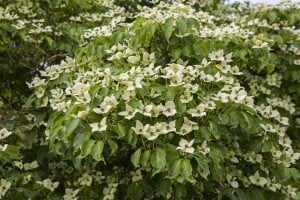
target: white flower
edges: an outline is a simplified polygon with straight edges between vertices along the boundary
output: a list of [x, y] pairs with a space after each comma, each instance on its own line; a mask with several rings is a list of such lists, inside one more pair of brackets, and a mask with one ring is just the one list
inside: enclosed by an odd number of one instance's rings
[[137, 110], [137, 111], [146, 116], [147, 116], [151, 117], [153, 106], [152, 104], [148, 105], [146, 105], [146, 106], [141, 103]]
[[131, 81], [128, 81], [124, 82], [127, 86], [127, 90], [132, 91], [130, 90], [135, 90], [137, 88], [142, 88], [142, 78], [140, 77], [136, 77], [135, 80]]
[[209, 54], [210, 60], [215, 61], [225, 61], [224, 56], [224, 51], [222, 50], [218, 50], [220, 51], [213, 52]]
[[38, 98], [42, 98], [43, 97], [45, 92], [45, 88], [43, 87], [39, 87], [35, 90], [35, 94]]
[[67, 188], [66, 187], [65, 194], [63, 197], [64, 200], [77, 200], [78, 198], [76, 196], [80, 190], [81, 189], [72, 190], [74, 189]]
[[218, 71], [213, 77], [215, 82], [218, 82], [223, 80], [223, 78]]
[[189, 91], [185, 91], [183, 95], [180, 96], [180, 101], [183, 103], [188, 103], [193, 100], [193, 96]]
[[154, 126], [149, 126], [149, 128], [147, 128], [143, 134], [143, 136], [144, 136], [149, 140], [155, 140], [159, 135], [157, 128]]
[[184, 84], [183, 79], [183, 75], [179, 73], [176, 73], [174, 76], [170, 77], [170, 86], [177, 86], [182, 85]]
[[123, 99], [127, 101], [136, 96], [135, 90], [125, 90], [122, 95], [122, 99]]
[[234, 180], [230, 182], [230, 185], [234, 188], [239, 188], [239, 183], [236, 181]]
[[200, 152], [204, 155], [205, 155], [210, 152], [210, 148], [208, 147], [207, 146], [207, 141], [205, 141], [207, 140], [203, 141], [202, 145], [201, 143]]
[[4, 128], [0, 130], [0, 140], [3, 139], [7, 138], [9, 136], [13, 133], [9, 131], [5, 128]]
[[162, 67], [160, 66], [159, 66], [155, 68], [154, 67], [154, 63], [151, 63], [149, 67], [144, 69], [144, 75], [148, 77], [151, 77], [158, 73], [160, 68]]
[[189, 124], [184, 123], [181, 127], [179, 132], [176, 132], [181, 135], [185, 135], [191, 132], [192, 130], [192, 126]]
[[78, 179], [79, 184], [83, 186], [91, 186], [93, 180], [91, 176], [90, 175], [85, 173], [86, 174], [82, 174], [84, 175]]
[[236, 66], [233, 66], [230, 70], [231, 73], [235, 75], [242, 75], [243, 73], [238, 70], [240, 69]]
[[34, 169], [39, 167], [38, 162], [36, 161], [34, 161], [30, 163], [26, 163], [22, 166], [24, 166], [24, 170], [29, 170]]
[[215, 95], [216, 96], [212, 98], [215, 100], [217, 100], [222, 102], [223, 103], [227, 103], [228, 101], [228, 97], [229, 95], [227, 93], [219, 92]]
[[7, 191], [8, 190], [9, 190], [12, 184], [10, 184], [12, 183], [6, 180], [1, 178], [0, 185], [0, 199], [2, 199]]
[[274, 129], [273, 126], [271, 124], [267, 124], [263, 125], [265, 124], [260, 124], [260, 126], [265, 130], [263, 131], [275, 133], [276, 131], [275, 127]]
[[0, 151], [6, 151], [6, 150], [8, 146], [8, 144], [3, 144], [5, 145], [0, 145]]
[[203, 73], [200, 73], [201, 77], [202, 80], [206, 82], [211, 82], [215, 81], [214, 77], [212, 75]]
[[281, 124], [288, 126], [289, 124], [289, 119], [286, 117], [279, 117], [278, 120]]
[[201, 63], [201, 66], [205, 67], [204, 68], [210, 64], [212, 62], [208, 62], [206, 58], [204, 58]]
[[44, 187], [52, 191], [52, 193], [55, 189], [56, 188], [58, 187], [59, 183], [60, 182], [53, 182], [48, 178], [46, 179], [45, 179], [42, 181], [37, 181], [35, 182], [44, 186], [42, 187]]
[[31, 88], [41, 86], [47, 85], [46, 84], [45, 79], [40, 79], [39, 77], [35, 77], [31, 83], [26, 83], [30, 89]]
[[149, 124], [145, 125], [145, 126], [138, 120], [136, 120], [136, 126], [131, 128], [135, 131], [136, 134], [140, 135], [140, 134], [142, 135], [148, 130], [149, 126]]
[[184, 135], [185, 135], [193, 131], [194, 130], [198, 130], [198, 128], [199, 128], [197, 123], [189, 120], [188, 118], [184, 117], [184, 122], [181, 127], [179, 132], [177, 132], [177, 134]]
[[187, 90], [188, 92], [192, 93], [196, 93], [198, 91], [199, 87], [199, 85], [197, 84], [185, 84], [184, 86]]
[[249, 177], [250, 182], [255, 185], [262, 186], [266, 185], [267, 183], [267, 179], [263, 177], [262, 178], [257, 170], [256, 173], [254, 175]]
[[137, 112], [138, 111], [127, 104], [126, 105], [126, 110], [118, 113], [120, 116], [124, 116], [127, 120], [128, 118], [128, 120], [133, 118]]
[[162, 107], [162, 111], [164, 115], [168, 117], [170, 116], [174, 116], [176, 113], [177, 112], [175, 107], [175, 103], [173, 101], [170, 101], [166, 102], [164, 107]]
[[100, 114], [109, 112], [111, 108], [116, 107], [114, 106], [118, 105], [118, 101], [116, 100], [115, 96], [110, 96], [112, 97], [105, 97], [103, 101], [100, 105], [101, 106], [93, 109], [92, 109], [95, 113]]
[[176, 132], [176, 121], [174, 120], [175, 121], [170, 121], [169, 123], [163, 122], [157, 123], [156, 122], [155, 127], [161, 132], [159, 133], [166, 134], [170, 132]]
[[191, 117], [201, 117], [206, 115], [205, 109], [205, 105], [201, 103], [194, 109], [189, 109], [187, 112], [193, 116]]
[[232, 99], [230, 100], [235, 102], [238, 103], [242, 103], [242, 102], [247, 96], [247, 92], [245, 90], [241, 90], [237, 91], [233, 90], [230, 95], [229, 98]]
[[129, 63], [133, 64], [137, 64], [139, 62], [140, 58], [139, 54], [138, 56], [129, 56], [127, 60]]
[[183, 152], [193, 154], [194, 150], [195, 150], [192, 146], [194, 142], [194, 140], [188, 141], [182, 138], [181, 139], [179, 143], [179, 145], [176, 149], [183, 151]]
[[162, 106], [160, 105], [157, 106], [153, 105], [152, 112], [151, 116], [154, 117], [158, 117], [160, 113], [162, 110]]
[[100, 131], [98, 132], [104, 131], [108, 128], [107, 127], [106, 121], [107, 117], [104, 117], [101, 121], [100, 123], [93, 123], [89, 124], [92, 129], [92, 132], [95, 132]]
[[228, 63], [222, 62], [221, 64], [217, 64], [216, 66], [222, 73], [227, 74], [228, 72], [229, 70], [230, 72], [230, 65], [226, 64]]
[[14, 161], [13, 164], [14, 166], [22, 170], [24, 166], [22, 161]]

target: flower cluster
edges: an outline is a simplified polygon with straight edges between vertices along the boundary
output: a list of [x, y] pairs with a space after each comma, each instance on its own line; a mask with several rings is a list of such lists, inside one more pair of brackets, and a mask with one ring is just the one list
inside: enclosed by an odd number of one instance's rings
[[12, 184], [10, 183], [12, 182], [10, 182], [5, 179], [2, 179], [1, 177], [0, 186], [0, 199], [4, 199], [2, 198], [4, 197], [6, 192], [10, 189]]
[[48, 189], [53, 192], [55, 189], [56, 188], [58, 187], [59, 183], [60, 182], [53, 182], [48, 178], [46, 179], [45, 179], [42, 181], [37, 181], [36, 183], [40, 184], [44, 187]]

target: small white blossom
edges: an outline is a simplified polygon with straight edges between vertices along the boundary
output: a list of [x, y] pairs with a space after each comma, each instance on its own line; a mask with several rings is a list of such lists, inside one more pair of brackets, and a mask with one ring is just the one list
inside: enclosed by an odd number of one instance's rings
[[136, 134], [141, 135], [145, 134], [149, 128], [149, 124], [145, 125], [145, 126], [138, 120], [136, 120], [136, 126], [131, 128], [135, 131]]
[[36, 183], [40, 184], [44, 187], [48, 189], [53, 192], [55, 189], [56, 188], [58, 187], [59, 183], [60, 182], [53, 182], [48, 178], [46, 179], [45, 179], [42, 181], [36, 181]]
[[106, 117], [102, 118], [102, 119], [100, 123], [93, 123], [89, 124], [92, 129], [91, 131], [94, 132], [98, 132], [105, 131], [107, 129], [107, 125], [106, 123], [107, 117]]
[[194, 142], [194, 140], [188, 141], [182, 138], [181, 139], [179, 143], [179, 146], [175, 149], [181, 150], [183, 152], [193, 154], [195, 149], [192, 146]]
[[13, 132], [9, 131], [5, 128], [4, 128], [0, 130], [0, 140], [3, 139], [4, 139], [11, 135]]
[[168, 117], [170, 116], [174, 116], [177, 112], [175, 107], [175, 103], [172, 101], [168, 101], [166, 102], [164, 107], [162, 107], [162, 111], [164, 115]]
[[188, 113], [192, 115], [192, 117], [201, 117], [206, 115], [205, 109], [205, 105], [201, 103], [197, 106], [197, 107], [193, 109], [194, 108], [187, 110]]
[[261, 186], [261, 187], [267, 184], [267, 182], [268, 182], [266, 178], [260, 176], [259, 172], [257, 171], [256, 170], [255, 174], [249, 177], [250, 182], [255, 185]]
[[125, 119], [129, 119], [128, 120], [133, 118], [137, 112], [138, 111], [127, 104], [125, 106], [125, 111], [119, 112], [118, 115], [123, 116], [124, 116]]

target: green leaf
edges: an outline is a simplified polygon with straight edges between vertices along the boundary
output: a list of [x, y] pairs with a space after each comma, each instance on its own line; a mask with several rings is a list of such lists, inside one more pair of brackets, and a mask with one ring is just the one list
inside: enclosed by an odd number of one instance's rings
[[268, 14], [268, 18], [271, 23], [275, 21], [277, 16], [277, 15], [276, 11], [270, 11]]
[[216, 181], [222, 181], [224, 177], [224, 173], [223, 169], [219, 163], [213, 162], [210, 164], [210, 168], [212, 176]]
[[187, 57], [190, 57], [192, 54], [192, 50], [190, 45], [185, 45], [182, 49], [182, 54]]
[[187, 24], [184, 18], [179, 18], [176, 22], [176, 24], [181, 34], [182, 34], [186, 33], [187, 28]]
[[192, 176], [192, 170], [193, 172], [192, 166], [189, 159], [184, 159], [181, 163], [180, 173], [183, 177], [188, 178]]
[[74, 149], [74, 151], [75, 151], [80, 148], [81, 148], [82, 144], [86, 141], [90, 139], [90, 133], [82, 132], [78, 134], [74, 137], [73, 145]]
[[92, 99], [97, 95], [101, 87], [101, 85], [93, 85], [95, 86], [91, 86], [89, 93], [90, 93]]
[[181, 170], [181, 161], [183, 160], [179, 159], [177, 159], [173, 161], [170, 166], [170, 171], [172, 175], [173, 176], [175, 177], [179, 175]]
[[224, 125], [228, 124], [230, 121], [230, 116], [227, 114], [225, 113], [220, 116], [219, 117], [220, 123]]
[[247, 199], [251, 200], [254, 199], [265, 200], [264, 196], [263, 195], [263, 191], [256, 188], [252, 188], [254, 187], [250, 188], [246, 191], [246, 199], [249, 200]]
[[201, 176], [205, 179], [207, 179], [207, 177], [210, 173], [209, 166], [207, 158], [200, 153], [198, 155], [196, 152], [194, 158], [196, 159], [198, 166], [197, 165], [197, 170]]
[[148, 165], [149, 160], [151, 155], [151, 150], [147, 150], [143, 152], [141, 156], [140, 163], [143, 167], [147, 167]]
[[119, 137], [120, 138], [124, 137], [126, 134], [126, 130], [124, 126], [120, 123], [118, 123], [116, 127], [116, 131]]
[[180, 99], [178, 97], [176, 100], [176, 109], [178, 113], [183, 114], [186, 110], [186, 104], [182, 103]]
[[50, 47], [53, 45], [54, 41], [51, 37], [45, 36], [44, 38], [47, 42]]
[[95, 160], [99, 161], [103, 160], [102, 152], [104, 147], [104, 142], [102, 141], [97, 141], [93, 146], [91, 150], [91, 155]]
[[168, 18], [170, 19], [167, 19], [163, 27], [164, 33], [165, 39], [166, 37], [167, 42], [169, 42], [169, 38], [170, 38], [172, 34], [175, 29], [174, 24], [174, 19], [172, 18]]
[[78, 126], [80, 122], [80, 118], [73, 118], [73, 119], [69, 121], [66, 125], [66, 130], [64, 138], [68, 140], [71, 135], [75, 130]]
[[164, 94], [163, 92], [163, 97], [165, 101], [173, 101], [175, 97], [176, 94], [174, 88], [169, 88], [169, 90], [167, 90]]
[[124, 199], [129, 199], [138, 200], [142, 199], [144, 194], [143, 189], [140, 185], [135, 182], [131, 183], [130, 183], [127, 188], [126, 194], [126, 198]]
[[135, 99], [131, 99], [128, 103], [128, 105], [132, 107], [133, 108], [138, 108], [141, 104], [141, 102], [139, 100]]
[[185, 185], [183, 184], [176, 184], [175, 187], [176, 188], [175, 193], [175, 198], [173, 199], [185, 199], [187, 198], [183, 198], [187, 196], [187, 189]]
[[4, 151], [0, 151], [0, 161], [4, 163], [9, 161], [12, 162], [9, 160], [17, 160], [22, 158], [23, 157], [21, 153], [20, 155], [19, 147], [12, 145], [8, 145], [7, 149]]
[[131, 160], [131, 161], [135, 168], [136, 166], [136, 169], [139, 165], [141, 154], [141, 148], [139, 148], [133, 155], [132, 153]]
[[208, 140], [210, 138], [211, 134], [209, 128], [205, 126], [201, 126], [199, 129], [200, 135], [200, 137], [206, 140]]
[[153, 173], [154, 176], [157, 172], [158, 173], [163, 170], [166, 164], [166, 153], [164, 149], [160, 148], [156, 148], [155, 152], [151, 155], [151, 166], [156, 170]]
[[114, 141], [109, 139], [108, 141], [107, 139], [107, 141], [109, 145], [111, 150], [111, 154], [114, 154], [118, 149], [118, 144]]
[[171, 55], [172, 59], [171, 60], [172, 62], [175, 61], [179, 59], [182, 52], [182, 48], [176, 48], [172, 50], [171, 51]]
[[65, 145], [61, 142], [57, 142], [56, 144], [55, 142], [55, 146], [54, 144], [52, 149], [51, 147], [51, 151], [55, 153], [56, 154], [60, 155], [60, 156], [64, 155], [65, 151], [66, 151], [66, 149]]
[[50, 134], [50, 139], [49, 137], [50, 141], [50, 148], [53, 146], [55, 141], [58, 137], [59, 132], [65, 127], [61, 126], [58, 126], [60, 127], [56, 127]]
[[81, 158], [83, 158], [90, 154], [93, 146], [95, 142], [95, 140], [89, 140], [85, 142], [84, 142], [81, 148], [81, 154], [78, 156]]
[[161, 179], [155, 182], [156, 185], [155, 186], [156, 191], [161, 195], [165, 197], [166, 197], [169, 191], [170, 191], [171, 185], [171, 181], [168, 179]]

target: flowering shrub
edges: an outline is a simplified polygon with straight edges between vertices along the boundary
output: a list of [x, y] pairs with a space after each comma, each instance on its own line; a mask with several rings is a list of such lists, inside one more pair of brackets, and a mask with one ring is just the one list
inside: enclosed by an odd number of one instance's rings
[[[25, 116], [32, 126], [27, 128], [35, 133], [26, 146], [26, 139], [20, 140], [20, 146], [9, 142], [19, 141], [9, 128], [3, 128], [0, 132], [0, 139], [6, 142], [1, 146], [1, 166], [6, 172], [1, 180], [1, 195], [10, 198], [15, 195], [19, 198], [78, 199], [261, 199], [296, 199], [300, 198], [299, 187], [299, 142], [296, 133], [299, 129], [299, 86], [297, 75], [299, 62], [299, 7], [291, 3], [282, 3], [277, 5], [248, 7], [242, 4], [231, 6], [216, 4], [215, 12], [210, 12], [210, 7], [202, 7], [198, 1], [184, 2], [161, 2], [151, 6], [136, 6], [132, 3], [137, 12], [131, 15], [135, 20], [117, 25], [119, 18], [114, 18], [110, 25], [92, 28], [83, 33], [82, 37], [91, 40], [76, 50], [74, 58], [67, 57], [58, 64], [48, 66], [27, 85], [34, 90], [27, 104], [38, 110]], [[29, 148], [37, 150], [25, 152]]]

